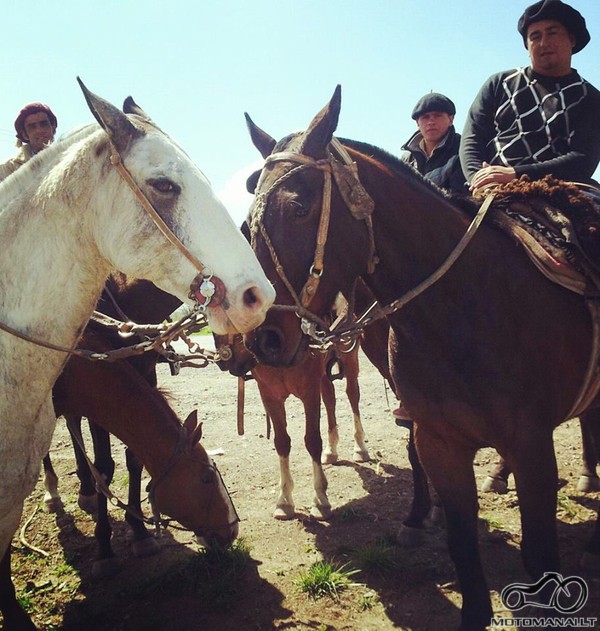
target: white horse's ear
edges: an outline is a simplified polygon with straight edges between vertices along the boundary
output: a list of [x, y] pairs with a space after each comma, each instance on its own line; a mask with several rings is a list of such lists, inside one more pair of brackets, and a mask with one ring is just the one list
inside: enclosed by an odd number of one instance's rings
[[152, 119], [148, 115], [134, 100], [130, 95], [125, 100], [123, 104], [123, 112], [126, 114], [133, 114], [138, 116], [142, 118], [147, 121], [152, 122]]
[[276, 144], [275, 139], [261, 129], [255, 124], [247, 113], [244, 113], [247, 125], [253, 144], [259, 151], [265, 160], [272, 152]]
[[133, 125], [124, 113], [107, 101], [89, 91], [78, 76], [77, 79], [91, 112], [101, 126], [108, 134], [111, 140], [119, 151], [124, 151], [135, 138], [141, 137], [143, 133]]

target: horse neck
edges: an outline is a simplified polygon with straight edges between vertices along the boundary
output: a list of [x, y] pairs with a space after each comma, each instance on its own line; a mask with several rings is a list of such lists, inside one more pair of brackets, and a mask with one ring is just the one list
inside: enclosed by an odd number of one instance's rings
[[[3, 241], [0, 257], [0, 315], [2, 322], [36, 339], [47, 341], [62, 346], [74, 346], [93, 309], [110, 269], [108, 262], [101, 257], [88, 229], [87, 199], [81, 195], [86, 187], [82, 186], [75, 204], [71, 203], [68, 194], [60, 194], [56, 189], [57, 162], [40, 168], [25, 171], [26, 183], [23, 177], [17, 178], [20, 194], [7, 202], [7, 196], [14, 191], [9, 187], [0, 189], [0, 206], [4, 202], [0, 217], [0, 231]], [[52, 382], [58, 374], [65, 359], [65, 354], [41, 348], [7, 335], [1, 335], [0, 345], [13, 379], [31, 381], [27, 374], [34, 365], [44, 378], [36, 379], [27, 395], [34, 398], [48, 393]], [[24, 396], [18, 389], [11, 389], [12, 398]], [[85, 180], [88, 173], [83, 173], [78, 176]]]
[[[363, 275], [364, 280], [380, 300], [388, 301], [397, 298], [400, 292], [408, 291], [438, 269], [459, 242], [469, 223], [468, 218], [439, 193], [410, 173], [397, 173], [371, 160], [357, 158], [361, 181], [376, 203], [373, 218], [376, 250], [379, 262], [373, 275]], [[471, 254], [481, 247], [470, 244]]]
[[148, 384], [126, 360], [109, 365], [91, 364], [85, 360], [75, 358], [66, 366], [63, 378], [68, 380], [66, 404], [69, 410], [86, 417], [115, 436], [134, 451], [152, 476], [159, 474], [174, 452], [181, 429], [179, 420], [162, 393]]

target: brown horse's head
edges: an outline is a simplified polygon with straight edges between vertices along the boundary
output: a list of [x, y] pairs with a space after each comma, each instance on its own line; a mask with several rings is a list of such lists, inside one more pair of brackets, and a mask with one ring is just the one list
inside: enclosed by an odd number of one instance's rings
[[[300, 303], [319, 318], [329, 312], [339, 291], [347, 290], [354, 279], [365, 270], [368, 254], [368, 235], [363, 223], [355, 219], [341, 195], [337, 174], [333, 172], [330, 145], [338, 120], [341, 103], [341, 90], [338, 85], [331, 100], [315, 117], [305, 132], [290, 135], [277, 142], [246, 117], [252, 140], [266, 161], [259, 177], [250, 178], [249, 185], [255, 185], [255, 198], [248, 220], [253, 248], [263, 268], [276, 290], [276, 304], [292, 307]], [[302, 332], [299, 319], [294, 312], [271, 309], [263, 325], [246, 335], [246, 344], [257, 357], [259, 362], [277, 366], [295, 365], [302, 361], [308, 348], [309, 339]], [[359, 241], [361, 245], [356, 252], [347, 252], [340, 237], [349, 230], [362, 231]], [[325, 208], [330, 201], [331, 209], [327, 227]], [[315, 287], [308, 288], [307, 280], [319, 278]], [[330, 193], [323, 185], [328, 176], [332, 184]], [[343, 276], [334, 275], [333, 270], [343, 269]]]
[[202, 424], [197, 424], [197, 412], [193, 411], [188, 417], [181, 428], [181, 436], [170, 462], [165, 463], [165, 470], [154, 477], [150, 485], [150, 492], [157, 509], [175, 519], [182, 525], [192, 531], [208, 545], [216, 544], [224, 546], [230, 545], [237, 537], [239, 520], [230, 496], [214, 463], [199, 442], [202, 434]]

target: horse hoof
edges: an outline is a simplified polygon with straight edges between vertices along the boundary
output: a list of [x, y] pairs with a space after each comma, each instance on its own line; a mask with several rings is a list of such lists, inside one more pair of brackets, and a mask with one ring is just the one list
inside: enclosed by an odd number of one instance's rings
[[92, 515], [96, 513], [98, 509], [97, 496], [95, 495], [87, 495], [79, 494], [78, 499], [78, 504], [79, 508], [88, 514]]
[[328, 520], [331, 516], [332, 511], [330, 505], [322, 505], [318, 506], [313, 506], [310, 511], [311, 517], [317, 520], [322, 521]]
[[322, 465], [323, 464], [336, 464], [338, 461], [338, 453], [327, 452], [323, 454], [321, 460]]
[[356, 462], [366, 462], [370, 461], [370, 456], [367, 450], [356, 450], [353, 454], [353, 461]]
[[280, 520], [282, 521], [291, 519], [295, 517], [295, 507], [292, 505], [280, 505], [276, 507], [273, 516], [276, 520]]
[[160, 551], [160, 546], [156, 539], [152, 536], [149, 536], [142, 539], [135, 541], [132, 545], [132, 550], [135, 557], [140, 558], [152, 556], [158, 554]]
[[49, 497], [44, 497], [44, 502], [46, 509], [49, 513], [64, 513], [64, 505], [60, 497], [53, 497], [47, 496]]
[[396, 539], [399, 545], [407, 547], [415, 547], [420, 546], [426, 541], [426, 531], [422, 528], [416, 528], [404, 525], [398, 531]]
[[579, 566], [584, 570], [589, 573], [600, 577], [600, 555], [591, 553], [585, 550], [581, 557], [579, 562]]
[[116, 557], [111, 557], [104, 559], [99, 559], [93, 562], [92, 569], [92, 579], [99, 580], [109, 578], [117, 574], [120, 570], [120, 564]]
[[586, 475], [581, 475], [579, 479], [576, 487], [578, 492], [588, 493], [600, 491], [600, 478]]
[[487, 476], [482, 484], [481, 489], [482, 492], [487, 493], [493, 492], [499, 494], [506, 494], [508, 491], [508, 485], [506, 481], [500, 478], [493, 477], [491, 476]]

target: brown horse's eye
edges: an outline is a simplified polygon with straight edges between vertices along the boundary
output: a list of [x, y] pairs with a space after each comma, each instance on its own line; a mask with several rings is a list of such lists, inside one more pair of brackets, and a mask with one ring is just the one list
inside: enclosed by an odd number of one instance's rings
[[302, 218], [307, 216], [310, 210], [304, 206], [299, 202], [294, 200], [290, 202], [290, 206], [294, 213], [294, 216], [298, 218]]

